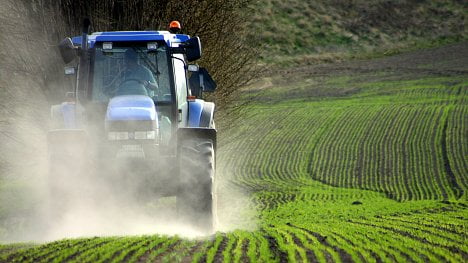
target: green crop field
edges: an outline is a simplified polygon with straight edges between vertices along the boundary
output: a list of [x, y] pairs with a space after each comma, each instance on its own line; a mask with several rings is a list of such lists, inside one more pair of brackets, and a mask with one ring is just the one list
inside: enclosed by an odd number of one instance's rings
[[[255, 228], [218, 233], [208, 238], [190, 239], [174, 236], [98, 237], [57, 241], [45, 244], [22, 244], [4, 245], [0, 247], [0, 262], [267, 262], [352, 262], [467, 262], [468, 258], [468, 66], [466, 56], [468, 45], [464, 43], [448, 48], [460, 54], [449, 57], [441, 55], [426, 61], [420, 60], [421, 56], [411, 54], [365, 62], [302, 69], [274, 74], [263, 83], [246, 88], [237, 101], [243, 105], [225, 117], [219, 144], [218, 161], [218, 175], [231, 187], [244, 192], [250, 200], [250, 206], [245, 212], [245, 217]], [[241, 223], [234, 222], [232, 228], [244, 229]], [[436, 55], [438, 51], [428, 51]]]
[[[344, 1], [334, 0], [136, 1], [52, 1], [0, 0], [0, 55], [0, 205], [0, 263], [23, 262], [354, 262], [468, 262], [468, 3], [461, 0], [360, 0]], [[69, 207], [65, 216], [51, 209], [47, 189], [47, 122], [51, 105], [68, 90], [61, 76], [61, 65], [57, 51], [58, 38], [63, 39], [68, 24], [80, 20], [86, 12], [91, 16], [93, 32], [101, 24], [110, 24], [119, 28], [128, 26], [123, 18], [145, 23], [173, 12], [181, 22], [185, 33], [212, 36], [212, 40], [202, 38], [204, 58], [199, 63], [216, 74], [219, 87], [226, 88], [226, 79], [243, 80], [253, 76], [242, 70], [251, 69], [261, 75], [239, 90], [219, 93], [211, 97], [218, 100], [216, 122], [218, 129], [216, 160], [219, 227], [213, 235], [194, 237], [191, 227], [178, 221], [174, 197], [142, 202], [132, 194], [108, 194], [98, 181], [91, 180], [92, 191], [98, 189], [96, 197], [81, 191]], [[222, 17], [244, 13], [238, 27]], [[254, 57], [232, 43], [251, 46], [258, 56]], [[231, 59], [222, 61], [214, 54], [232, 54]], [[61, 22], [60, 6], [65, 9], [68, 18]], [[238, 70], [237, 66], [254, 59], [255, 63]], [[162, 7], [152, 10], [146, 6], [150, 3]], [[109, 15], [116, 19], [107, 21]]]

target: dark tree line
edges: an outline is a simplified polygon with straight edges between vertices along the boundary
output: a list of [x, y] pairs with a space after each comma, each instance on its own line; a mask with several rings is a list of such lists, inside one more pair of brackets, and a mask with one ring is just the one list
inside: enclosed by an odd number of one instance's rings
[[182, 23], [182, 33], [199, 36], [202, 40], [203, 56], [199, 63], [208, 69], [218, 84], [218, 89], [214, 97], [219, 106], [225, 106], [230, 100], [231, 95], [254, 76], [258, 70], [255, 65], [257, 58], [257, 50], [251, 43], [247, 37], [248, 23], [248, 3], [252, 0], [116, 0], [102, 0], [98, 1], [92, 0], [43, 0], [48, 9], [57, 14], [61, 15], [65, 23], [62, 30], [66, 34], [80, 34], [81, 22], [85, 16], [91, 19], [93, 31], [136, 30], [166, 30], [170, 21], [177, 20]]

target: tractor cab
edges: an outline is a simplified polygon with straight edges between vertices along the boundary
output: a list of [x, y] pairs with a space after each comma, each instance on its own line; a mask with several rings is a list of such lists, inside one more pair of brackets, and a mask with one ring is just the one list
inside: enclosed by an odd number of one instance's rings
[[[84, 28], [84, 35], [64, 39], [59, 46], [62, 57], [66, 63], [76, 62], [71, 72], [77, 72], [76, 86], [74, 94], [76, 103], [82, 114], [75, 113], [76, 124], [105, 123], [107, 128], [114, 126], [113, 124], [124, 121], [128, 122], [150, 120], [154, 123], [140, 132], [151, 134], [156, 133], [157, 144], [167, 145], [176, 137], [178, 128], [197, 127], [202, 123], [207, 129], [206, 118], [211, 124], [213, 116], [212, 112], [204, 113], [206, 117], [202, 116], [203, 108], [215, 109], [213, 104], [196, 99], [201, 96], [201, 91], [214, 91], [216, 85], [206, 70], [187, 63], [201, 58], [201, 46], [199, 37], [192, 37], [182, 34], [174, 34], [177, 30], [171, 22], [171, 32], [165, 31], [137, 31], [97, 32], [88, 35], [88, 27]], [[121, 138], [131, 138], [130, 133], [127, 137], [124, 131], [116, 135], [115, 131], [106, 130], [107, 136], [102, 130], [96, 129], [89, 134], [100, 137], [106, 137], [110, 140]], [[149, 100], [155, 104], [148, 108], [142, 108]], [[96, 125], [90, 125], [87, 130], [93, 129]], [[190, 117], [190, 110], [195, 114]]]
[[[187, 106], [186, 98], [181, 97], [179, 104], [176, 93], [187, 97], [186, 86], [180, 84], [186, 82], [187, 75], [184, 65], [174, 62], [168, 46], [164, 41], [140, 42], [100, 42], [96, 43], [89, 62], [90, 67], [89, 84], [83, 88], [84, 99], [92, 107], [106, 110], [105, 121], [108, 131], [108, 139], [113, 140], [119, 138], [117, 131], [110, 130], [114, 123], [118, 123], [127, 120], [137, 119], [141, 121], [149, 121], [153, 123], [143, 130], [138, 138], [156, 139], [161, 144], [169, 144], [172, 136], [179, 125], [186, 125], [182, 122], [177, 120], [178, 109], [186, 110]], [[130, 112], [129, 107], [134, 107]], [[99, 116], [104, 117], [104, 113]]]

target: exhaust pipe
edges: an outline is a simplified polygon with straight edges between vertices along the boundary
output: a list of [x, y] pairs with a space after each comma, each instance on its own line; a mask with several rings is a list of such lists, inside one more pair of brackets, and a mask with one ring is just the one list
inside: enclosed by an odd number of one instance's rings
[[77, 101], [81, 101], [82, 103], [86, 103], [87, 93], [88, 87], [89, 71], [88, 73], [89, 68], [88, 52], [88, 35], [90, 31], [90, 27], [91, 23], [89, 18], [85, 18], [83, 21], [82, 28], [81, 46], [80, 53], [79, 72], [77, 81], [78, 85], [76, 91], [76, 95]]
[[88, 36], [91, 23], [89, 18], [85, 18], [83, 21], [82, 34], [82, 49], [85, 53], [88, 49]]

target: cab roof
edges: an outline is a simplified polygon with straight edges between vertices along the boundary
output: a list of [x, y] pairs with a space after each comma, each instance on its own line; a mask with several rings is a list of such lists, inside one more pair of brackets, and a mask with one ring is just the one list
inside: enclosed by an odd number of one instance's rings
[[[93, 48], [96, 42], [117, 42], [148, 41], [165, 41], [168, 46], [173, 46], [172, 43], [181, 43], [186, 41], [189, 39], [189, 35], [179, 34], [173, 34], [167, 31], [112, 31], [110, 32], [96, 32], [92, 34], [88, 35], [88, 44], [89, 48]], [[76, 46], [81, 46], [82, 38], [81, 36], [76, 36], [72, 38], [72, 43]]]

